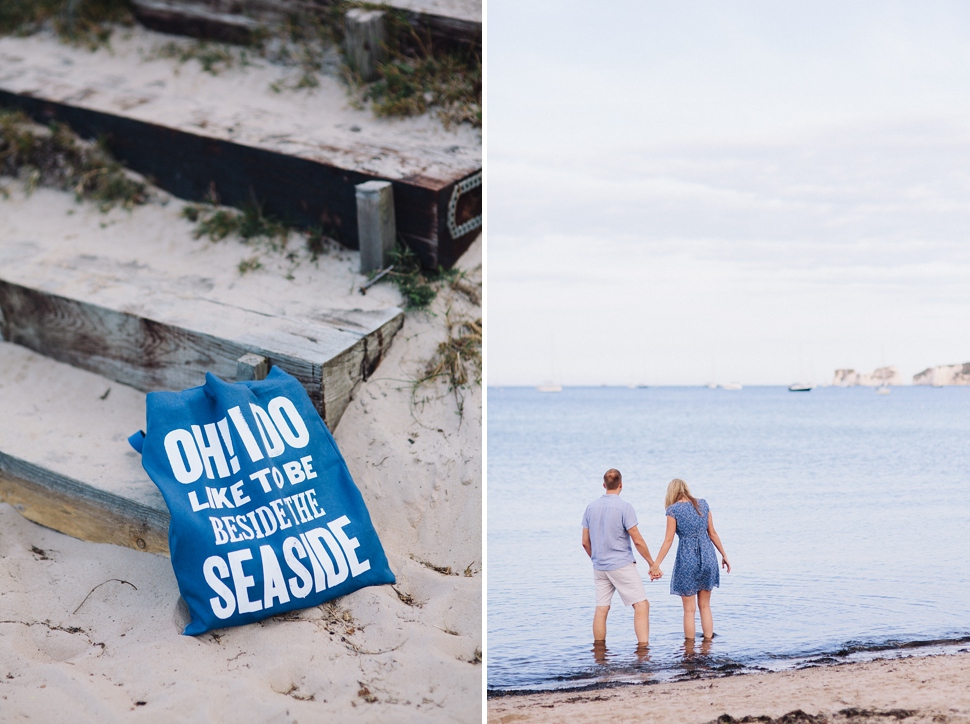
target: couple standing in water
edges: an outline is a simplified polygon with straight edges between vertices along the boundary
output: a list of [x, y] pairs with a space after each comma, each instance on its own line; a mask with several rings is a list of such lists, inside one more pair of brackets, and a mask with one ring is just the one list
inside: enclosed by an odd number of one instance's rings
[[593, 625], [594, 642], [605, 642], [606, 624], [614, 591], [618, 592], [624, 605], [632, 605], [634, 610], [634, 626], [639, 646], [644, 648], [649, 642], [649, 606], [642, 579], [638, 573], [631, 543], [650, 566], [649, 574], [652, 581], [663, 577], [660, 567], [672, 544], [675, 532], [680, 539], [671, 580], [670, 594], [682, 596], [685, 638], [692, 643], [696, 635], [696, 613], [699, 608], [704, 641], [709, 641], [714, 635], [710, 600], [712, 588], [719, 586], [719, 569], [715, 548], [721, 553], [723, 567], [730, 573], [731, 568], [713, 524], [709, 507], [705, 500], [694, 498], [684, 480], [674, 479], [669, 483], [665, 501], [667, 521], [665, 538], [657, 559], [653, 559], [639, 529], [633, 506], [619, 497], [622, 490], [622, 476], [617, 469], [609, 469], [604, 476], [605, 494], [588, 505], [583, 517], [582, 545], [593, 562], [596, 597], [596, 607]]

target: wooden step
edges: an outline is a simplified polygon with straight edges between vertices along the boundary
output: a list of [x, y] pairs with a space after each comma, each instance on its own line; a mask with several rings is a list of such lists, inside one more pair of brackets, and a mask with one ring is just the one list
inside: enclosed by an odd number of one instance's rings
[[410, 23], [417, 28], [428, 30], [436, 41], [482, 45], [482, 0], [385, 0], [385, 5], [404, 12]]
[[165, 42], [165, 36], [138, 28], [127, 37], [113, 37], [111, 53], [69, 46], [44, 35], [0, 38], [0, 106], [22, 109], [40, 122], [62, 121], [86, 138], [101, 138], [126, 166], [152, 179], [159, 186], [184, 199], [203, 200], [215, 193], [223, 204], [241, 207], [256, 200], [268, 214], [305, 227], [319, 227], [353, 249], [358, 245], [355, 186], [371, 179], [392, 181], [398, 234], [417, 252], [426, 267], [451, 266], [476, 237], [482, 220], [481, 145], [478, 130], [462, 127], [447, 132], [435, 118], [377, 119], [369, 110], [352, 108], [341, 80], [325, 75], [313, 92], [273, 91], [288, 70], [260, 61], [256, 65], [230, 69], [218, 76], [203, 72], [197, 63], [144, 57]]
[[145, 425], [145, 393], [95, 374], [74, 368], [13, 344], [0, 341], [0, 485], [0, 500], [13, 506], [28, 519], [84, 540], [116, 544], [155, 553], [168, 554], [167, 532], [170, 516], [162, 497], [141, 466], [140, 456], [127, 445], [127, 436]]
[[[131, 0], [132, 11], [143, 25], [157, 31], [237, 43], [249, 42], [257, 33], [260, 26], [259, 20], [278, 21], [282, 15], [295, 12], [321, 12], [327, 1], [312, 5], [284, 0], [236, 0], [231, 4], [232, 12], [225, 12], [226, 4], [218, 0]], [[385, 5], [403, 12], [409, 23], [417, 29], [429, 32], [435, 42], [481, 46], [482, 32], [482, 0], [386, 0]]]
[[[403, 322], [403, 311], [354, 294], [348, 302], [372, 304], [365, 308], [343, 308], [328, 304], [299, 299], [301, 292], [284, 279], [253, 276], [243, 280], [235, 270], [219, 276], [220, 261], [202, 258], [206, 247], [225, 256], [232, 248], [191, 240], [188, 223], [180, 219], [177, 207], [148, 206], [106, 217], [89, 206], [74, 214], [74, 202], [67, 193], [39, 189], [32, 197], [4, 200], [0, 233], [0, 338], [142, 391], [183, 389], [203, 384], [206, 371], [234, 381], [240, 356], [257, 353], [299, 379], [330, 430], [335, 428], [356, 386], [374, 370]], [[260, 287], [277, 291], [261, 301]]]

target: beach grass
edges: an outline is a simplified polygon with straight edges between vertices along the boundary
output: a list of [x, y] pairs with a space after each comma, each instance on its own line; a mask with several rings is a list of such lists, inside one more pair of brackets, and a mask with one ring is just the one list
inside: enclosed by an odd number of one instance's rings
[[145, 183], [132, 177], [120, 163], [116, 161], [102, 142], [91, 142], [81, 139], [65, 124], [54, 122], [47, 126], [37, 124], [21, 111], [0, 109], [0, 174], [22, 179], [28, 193], [41, 186], [73, 191], [77, 199], [92, 201], [104, 212], [118, 206], [126, 208], [145, 203], [148, 198], [148, 188]]

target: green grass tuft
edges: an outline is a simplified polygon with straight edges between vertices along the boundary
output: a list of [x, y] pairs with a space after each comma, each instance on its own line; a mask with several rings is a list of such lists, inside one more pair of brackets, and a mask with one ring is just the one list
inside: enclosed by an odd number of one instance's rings
[[222, 43], [203, 41], [178, 42], [172, 41], [157, 48], [145, 56], [146, 61], [158, 58], [167, 58], [174, 59], [183, 64], [193, 61], [198, 62], [202, 70], [214, 76], [218, 75], [228, 69], [237, 66], [244, 67], [250, 64], [250, 55], [246, 48], [242, 48]]
[[0, 35], [29, 35], [47, 27], [53, 29], [62, 40], [93, 49], [109, 44], [113, 24], [131, 25], [133, 20], [127, 0], [0, 0]]
[[426, 309], [435, 300], [442, 282], [452, 281], [460, 277], [461, 273], [455, 269], [447, 270], [442, 269], [432, 270], [423, 269], [417, 256], [411, 249], [405, 246], [398, 246], [391, 252], [391, 262], [395, 268], [380, 281], [385, 280], [394, 283], [404, 297], [406, 309]]
[[432, 109], [437, 109], [437, 114], [446, 126], [466, 122], [480, 128], [482, 123], [481, 96], [481, 62], [469, 63], [454, 53], [418, 58], [399, 57], [379, 66], [380, 79], [363, 89], [363, 99], [372, 101], [375, 114], [379, 116], [411, 116], [420, 115]]
[[130, 177], [102, 143], [92, 143], [81, 140], [68, 126], [55, 122], [46, 127], [36, 124], [23, 112], [0, 109], [0, 174], [20, 178], [24, 181], [28, 194], [40, 185], [75, 192], [76, 198], [94, 201], [103, 212], [119, 205], [129, 209], [147, 201], [148, 191], [147, 185]]
[[249, 202], [242, 211], [211, 205], [188, 205], [183, 210], [181, 215], [196, 224], [195, 238], [207, 237], [212, 241], [220, 241], [232, 235], [237, 236], [245, 243], [258, 244], [270, 251], [279, 252], [286, 248], [291, 229], [273, 217], [264, 215], [261, 206], [255, 202]]
[[249, 272], [262, 268], [262, 264], [258, 256], [253, 256], [249, 258], [241, 260], [238, 265], [238, 270], [242, 276], [243, 275]]

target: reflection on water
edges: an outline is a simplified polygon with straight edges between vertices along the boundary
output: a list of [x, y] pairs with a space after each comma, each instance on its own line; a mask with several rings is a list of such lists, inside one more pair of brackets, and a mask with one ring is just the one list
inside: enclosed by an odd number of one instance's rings
[[591, 650], [593, 662], [601, 669], [600, 675], [607, 676], [615, 672], [621, 672], [625, 674], [651, 671], [649, 666], [650, 660], [650, 649], [648, 645], [642, 645], [638, 644], [632, 648], [632, 657], [626, 648], [615, 650], [612, 654], [605, 641], [594, 641]]
[[713, 640], [701, 638], [699, 647], [694, 639], [685, 639], [681, 651], [681, 661], [678, 668], [684, 678], [700, 678], [712, 671], [712, 660], [710, 656]]
[[605, 641], [594, 641], [592, 650], [594, 661], [601, 666], [607, 666], [609, 663], [608, 650]]
[[711, 648], [713, 643], [713, 639], [706, 639], [702, 638], [700, 647], [696, 647], [696, 640], [689, 639], [685, 639], [683, 649], [683, 657], [685, 664], [689, 662], [702, 661], [710, 654]]
[[[884, 655], [921, 642], [948, 651], [970, 634], [970, 577], [956, 574], [968, 566], [963, 538], [970, 522], [970, 493], [964, 472], [970, 468], [970, 388], [899, 388], [889, 397], [864, 389], [820, 389], [796, 396], [783, 388], [749, 388], [728, 394], [715, 390], [684, 388], [616, 389], [595, 387], [542, 396], [531, 390], [504, 389], [488, 391], [488, 684], [491, 689], [572, 687], [604, 682], [699, 678], [742, 670], [771, 669]], [[579, 544], [581, 511], [599, 492], [603, 471], [613, 466], [624, 472], [624, 496], [637, 510], [640, 530], [655, 555], [664, 535], [663, 495], [669, 479], [680, 477], [709, 502], [733, 567], [711, 596], [716, 636], [713, 642], [683, 641], [681, 598], [668, 594], [674, 550], [665, 562], [665, 579], [644, 582], [651, 605], [650, 653], [636, 651], [631, 609], [614, 600], [606, 644], [590, 644], [594, 599], [591, 567]], [[886, 556], [887, 547], [914, 552], [906, 557]]]

